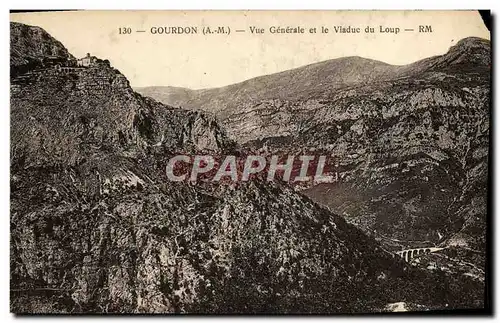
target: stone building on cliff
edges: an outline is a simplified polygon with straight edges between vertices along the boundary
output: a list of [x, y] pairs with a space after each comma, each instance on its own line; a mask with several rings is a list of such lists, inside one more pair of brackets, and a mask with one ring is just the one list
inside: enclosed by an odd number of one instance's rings
[[90, 53], [86, 53], [88, 54], [84, 57], [77, 60], [77, 66], [79, 66], [86, 67], [91, 66], [97, 63], [97, 57], [93, 56], [90, 55]]

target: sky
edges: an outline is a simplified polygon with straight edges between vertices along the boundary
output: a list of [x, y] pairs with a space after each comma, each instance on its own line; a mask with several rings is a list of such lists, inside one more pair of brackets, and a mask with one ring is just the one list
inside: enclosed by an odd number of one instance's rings
[[[88, 52], [102, 59], [109, 59], [112, 65], [126, 76], [133, 87], [154, 86], [174, 86], [195, 89], [219, 87], [243, 81], [254, 77], [278, 72], [325, 60], [348, 56], [359, 56], [397, 65], [403, 65], [431, 56], [443, 54], [461, 39], [472, 36], [490, 39], [490, 35], [477, 11], [80, 11], [74, 12], [23, 13], [10, 14], [10, 20], [41, 27], [58, 40], [76, 57], [83, 57]], [[198, 34], [152, 34], [151, 27], [178, 27], [193, 26], [198, 28]], [[304, 34], [270, 34], [270, 27], [304, 27]], [[224, 26], [230, 34], [202, 34], [204, 27], [214, 28]], [[334, 26], [360, 28], [361, 33], [335, 33]], [[251, 26], [264, 29], [264, 34], [254, 34], [249, 31]], [[417, 32], [420, 26], [431, 26], [433, 32]], [[399, 28], [399, 33], [380, 32], [380, 28], [394, 31]], [[366, 27], [374, 28], [375, 33], [364, 33]], [[328, 33], [321, 33], [322, 27], [329, 29]], [[315, 33], [310, 32], [311, 28], [317, 28]]]

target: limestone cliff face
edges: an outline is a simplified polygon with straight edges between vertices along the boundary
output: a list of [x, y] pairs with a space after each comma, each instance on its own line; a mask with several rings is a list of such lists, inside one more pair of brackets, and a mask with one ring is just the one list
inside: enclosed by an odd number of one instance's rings
[[[327, 205], [373, 234], [392, 239], [439, 243], [462, 230], [462, 225], [472, 219], [483, 222], [469, 238], [475, 247], [484, 246], [484, 234], [478, 228], [484, 228], [489, 129], [489, 70], [477, 56], [467, 54], [475, 60], [467, 62], [453, 48], [449, 54], [456, 58], [441, 69], [427, 70], [413, 77], [337, 91], [328, 98], [292, 101], [264, 102], [241, 114], [235, 114], [226, 120], [230, 134], [242, 129], [242, 139], [250, 146], [293, 151], [304, 147], [329, 151], [338, 164], [337, 171], [340, 179], [338, 183], [310, 188], [306, 193], [312, 198]], [[473, 208], [466, 217], [463, 208]], [[244, 118], [245, 112], [255, 117]], [[257, 133], [258, 138], [250, 139]]]
[[388, 252], [376, 241], [340, 217], [287, 186], [258, 180], [235, 187], [225, 185], [209, 190], [206, 186], [167, 182], [164, 173], [165, 161], [174, 153], [233, 152], [234, 145], [214, 117], [204, 113], [173, 108], [135, 93], [121, 73], [103, 62], [94, 67], [61, 71], [43, 66], [26, 70], [11, 79], [11, 311], [18, 313], [90, 312], [95, 313], [211, 312], [216, 313], [318, 313], [363, 312], [384, 310], [386, 304], [403, 301], [426, 308], [449, 308], [482, 307], [482, 285], [469, 277], [451, 277], [443, 272], [429, 273], [408, 266]]
[[305, 191], [311, 198], [325, 205], [381, 239], [398, 247], [414, 243], [443, 243], [460, 232], [462, 237], [466, 232], [472, 247], [484, 246], [484, 221], [486, 214], [486, 196], [490, 101], [490, 70], [491, 58], [489, 41], [477, 38], [467, 38], [458, 42], [444, 55], [429, 58], [404, 66], [393, 66], [378, 62], [357, 58], [342, 58], [251, 80], [222, 88], [191, 92], [190, 98], [178, 103], [185, 107], [215, 111], [231, 138], [248, 147], [293, 153], [309, 150], [329, 152], [337, 164], [336, 170], [340, 180], [336, 184], [312, 187]]
[[[459, 286], [449, 289], [450, 284], [457, 284], [456, 279], [440, 274], [430, 274], [407, 266], [358, 229], [290, 188], [275, 183], [251, 182], [237, 188], [222, 187], [215, 198], [197, 187], [181, 183], [166, 184], [150, 170], [132, 159], [110, 158], [95, 164], [42, 172], [33, 168], [17, 174], [12, 178], [11, 259], [11, 305], [14, 312], [35, 311], [46, 313], [63, 312], [120, 313], [324, 313], [380, 311], [388, 304], [400, 300], [426, 308], [481, 306], [480, 284], [465, 277]], [[457, 295], [468, 295], [467, 301], [454, 301]]]
[[223, 130], [214, 119], [199, 113], [172, 108], [142, 97], [131, 89], [127, 79], [117, 70], [103, 63], [94, 67], [61, 71], [49, 68], [34, 72], [22, 78], [12, 80], [11, 93], [11, 120], [16, 125], [12, 129], [12, 151], [11, 158], [14, 164], [23, 167], [57, 165], [76, 165], [92, 156], [105, 155], [111, 152], [133, 156], [144, 154], [150, 147], [159, 145], [172, 150], [183, 148], [192, 149], [219, 150], [230, 144]]
[[48, 59], [60, 59], [65, 60], [73, 57], [64, 46], [41, 28], [35, 26], [31, 26], [13, 22], [10, 22], [10, 57], [11, 75], [23, 73], [30, 69], [42, 66], [46, 63]]

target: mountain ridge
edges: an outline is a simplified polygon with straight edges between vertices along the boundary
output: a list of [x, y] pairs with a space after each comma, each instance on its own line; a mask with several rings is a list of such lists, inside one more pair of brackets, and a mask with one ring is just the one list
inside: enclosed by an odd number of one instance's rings
[[[481, 306], [480, 283], [470, 278], [424, 271], [410, 266], [383, 249], [379, 243], [342, 218], [284, 184], [255, 181], [237, 187], [223, 186], [216, 194], [202, 185], [165, 182], [165, 160], [177, 153], [234, 152], [234, 144], [213, 116], [199, 112], [173, 108], [135, 93], [124, 75], [104, 61], [88, 68], [61, 70], [49, 65], [10, 66], [17, 73], [11, 74], [11, 245], [11, 311], [18, 313], [334, 313], [385, 311], [388, 303], [404, 301], [418, 309], [476, 307]], [[37, 39], [26, 35], [27, 40], [17, 54], [37, 48]], [[26, 28], [14, 24], [11, 29]], [[455, 295], [468, 295], [459, 300]]]
[[[353, 223], [390, 244], [395, 240], [397, 247], [411, 248], [411, 241], [426, 241], [437, 244], [458, 243], [473, 249], [484, 250], [486, 217], [489, 121], [490, 101], [491, 41], [475, 37], [461, 39], [444, 54], [431, 57], [406, 65], [379, 69], [382, 73], [360, 78], [360, 82], [338, 86], [329, 82], [338, 76], [329, 74], [331, 70], [346, 65], [346, 58], [312, 64], [320, 67], [330, 64], [332, 69], [314, 68], [310, 78], [298, 78], [293, 85], [289, 78], [280, 81], [276, 75], [306, 75], [311, 65], [272, 76], [264, 76], [219, 89], [196, 92], [197, 97], [181, 104], [190, 109], [190, 103], [202, 103], [194, 108], [212, 112], [221, 120], [230, 137], [243, 146], [271, 154], [276, 152], [298, 154], [313, 150], [327, 152], [337, 161], [338, 182], [308, 188], [303, 192], [317, 202], [344, 216]], [[356, 79], [358, 64], [353, 63], [345, 79]], [[347, 61], [375, 63], [356, 58]], [[263, 79], [267, 80], [255, 87], [252, 82], [257, 83]]]
[[[481, 50], [485, 47], [489, 47], [490, 41], [476, 37], [467, 37], [459, 41], [444, 54], [426, 58], [406, 65], [392, 65], [381, 61], [355, 56], [337, 58], [310, 64], [284, 71], [260, 76], [222, 87], [192, 90], [187, 88], [166, 87], [156, 86], [135, 88], [136, 91], [146, 96], [151, 96], [163, 103], [182, 106], [189, 109], [199, 109], [214, 113], [223, 120], [230, 114], [237, 111], [237, 106], [247, 105], [255, 100], [276, 99], [296, 100], [305, 98], [301, 93], [317, 92], [321, 95], [328, 91], [363, 84], [368, 84], [372, 81], [380, 82], [403, 77], [407, 77], [415, 73], [422, 73], [431, 68], [444, 68], [455, 62], [459, 55], [476, 50]], [[313, 83], [317, 82], [321, 86], [331, 85], [331, 89], [325, 90], [318, 89]], [[161, 94], [161, 88], [168, 89], [168, 94]], [[297, 77], [306, 80], [298, 82]], [[183, 93], [183, 95], [178, 94], [176, 90]], [[341, 75], [339, 79], [334, 76]], [[313, 86], [308, 86], [309, 82]]]

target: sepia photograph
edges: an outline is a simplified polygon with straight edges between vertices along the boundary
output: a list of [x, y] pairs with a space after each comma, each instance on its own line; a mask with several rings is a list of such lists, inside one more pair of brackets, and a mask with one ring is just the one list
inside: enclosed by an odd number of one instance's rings
[[490, 135], [492, 66], [490, 11], [470, 10], [417, 10], [393, 11], [357, 10], [121, 11], [67, 11], [10, 12], [10, 312], [16, 314], [303, 314], [338, 315], [394, 313], [423, 314], [484, 313], [491, 309], [490, 263], [491, 203]]

